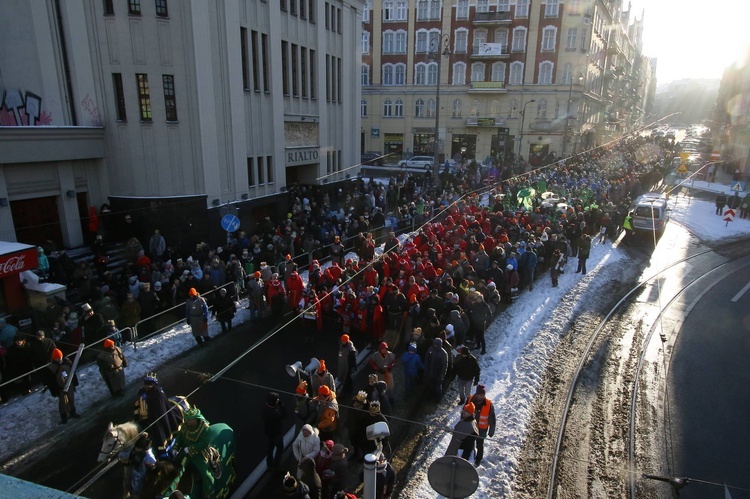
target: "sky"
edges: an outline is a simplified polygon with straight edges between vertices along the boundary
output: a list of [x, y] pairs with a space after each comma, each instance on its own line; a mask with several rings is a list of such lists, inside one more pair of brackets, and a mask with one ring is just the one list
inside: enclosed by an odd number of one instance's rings
[[[509, 493], [527, 425], [531, 417], [534, 400], [548, 356], [553, 352], [561, 334], [551, 317], [579, 312], [574, 308], [587, 300], [562, 300], [570, 292], [593, 299], [602, 292], [598, 288], [616, 275], [627, 255], [610, 242], [593, 247], [589, 265], [589, 273], [585, 276], [568, 272], [561, 276], [559, 288], [551, 288], [548, 276], [540, 276], [537, 285], [541, 290], [523, 294], [514, 305], [512, 314], [501, 314], [487, 332], [489, 354], [481, 357], [482, 383], [486, 385], [488, 394], [504, 417], [498, 428], [495, 439], [486, 445], [486, 458], [479, 490], [475, 498], [498, 498], [498, 489]], [[26, 397], [15, 398], [0, 407], [4, 442], [0, 449], [0, 463], [25, 448], [27, 452], [34, 452], [52, 444], [50, 439], [42, 438], [58, 431], [56, 400], [45, 393], [36, 392]], [[688, 230], [705, 243], [713, 243], [750, 235], [750, 220], [736, 220], [729, 224], [714, 215], [713, 202], [680, 195], [670, 197], [671, 221], [662, 240], [669, 243], [672, 231], [680, 227]], [[137, 383], [140, 375], [196, 346], [188, 327], [182, 325], [155, 338], [139, 343], [139, 349], [124, 348], [129, 364], [126, 374], [128, 381]], [[76, 405], [84, 415], [109, 397], [96, 367], [92, 365], [79, 370], [79, 378], [84, 388], [77, 391]], [[452, 389], [437, 412], [427, 417], [425, 423], [444, 428], [453, 427], [459, 415], [455, 402], [456, 392]], [[409, 493], [403, 496], [413, 499], [431, 499], [436, 497], [426, 478], [426, 466], [416, 466], [409, 480]], [[420, 462], [428, 465], [435, 459], [443, 455], [450, 439], [449, 432], [435, 432], [421, 450]], [[696, 181], [694, 187], [705, 191], [730, 193], [727, 185]], [[261, 462], [245, 484], [249, 489], [253, 480], [265, 471], [265, 462]], [[235, 324], [249, 321], [249, 312], [242, 307], [235, 318]], [[209, 324], [209, 334], [214, 335], [220, 332], [219, 324], [212, 320]], [[362, 349], [361, 358], [366, 357], [370, 350]], [[97, 429], [92, 429], [92, 438], [98, 438]], [[85, 424], [83, 418], [69, 424]], [[307, 279], [307, 271], [300, 274]], [[29, 448], [29, 442], [38, 442]], [[23, 459], [23, 453], [15, 459]]]
[[[721, 78], [725, 68], [740, 58], [744, 47], [750, 46], [750, 32], [745, 24], [750, 17], [750, 2], [746, 0], [713, 0], [709, 2], [697, 0], [631, 0], [633, 13], [640, 19], [645, 7], [644, 50], [645, 55], [658, 58], [657, 71], [658, 85], [683, 78]], [[626, 10], [628, 0], [622, 0]]]

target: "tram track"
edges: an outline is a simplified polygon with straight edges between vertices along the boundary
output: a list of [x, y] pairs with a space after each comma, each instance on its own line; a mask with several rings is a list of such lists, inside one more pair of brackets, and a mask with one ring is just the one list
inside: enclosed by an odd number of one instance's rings
[[[636, 458], [636, 419], [640, 386], [638, 382], [646, 365], [645, 355], [665, 311], [690, 288], [701, 284], [708, 277], [746, 254], [730, 255], [740, 249], [738, 243], [730, 243], [718, 248], [707, 249], [677, 260], [635, 285], [614, 304], [584, 341], [578, 340], [578, 344], [585, 342], [570, 376], [565, 399], [558, 411], [558, 427], [552, 427], [555, 414], [545, 415], [547, 430], [556, 432], [554, 447], [549, 456], [543, 457], [544, 450], [537, 448], [535, 459], [543, 463], [549, 459], [547, 486], [547, 497], [580, 497], [583, 490], [590, 496], [635, 495], [637, 473]], [[659, 289], [658, 311], [644, 327], [643, 318], [634, 323], [628, 319], [630, 310], [639, 307], [638, 296], [648, 287], [683, 267], [701, 261], [701, 257], [726, 251], [726, 261], [707, 272], [680, 283], [666, 303], [662, 303]], [[590, 317], [577, 322], [577, 329], [582, 332], [591, 321]], [[571, 367], [554, 368], [558, 381], [552, 385], [560, 386], [559, 376]], [[570, 354], [576, 350], [574, 338], [565, 348]], [[619, 343], [630, 346], [618, 352], [615, 344]], [[644, 406], [649, 417], [654, 417], [654, 413]], [[561, 468], [566, 465], [565, 477], [561, 477]], [[554, 388], [548, 397], [555, 398]], [[599, 473], [603, 469], [609, 469], [608, 473]], [[555, 408], [548, 400], [547, 406]]]

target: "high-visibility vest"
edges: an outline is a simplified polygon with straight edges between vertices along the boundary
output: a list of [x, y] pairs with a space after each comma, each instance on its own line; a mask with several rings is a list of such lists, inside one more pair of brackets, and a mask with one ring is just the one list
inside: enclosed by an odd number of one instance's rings
[[[492, 405], [491, 401], [485, 397], [485, 402], [480, 411], [477, 420], [477, 425], [478, 429], [489, 429], [489, 418]], [[473, 394], [469, 399], [469, 402], [471, 402], [473, 398]]]
[[627, 216], [624, 220], [623, 224], [623, 228], [627, 230], [632, 230], [632, 216]]

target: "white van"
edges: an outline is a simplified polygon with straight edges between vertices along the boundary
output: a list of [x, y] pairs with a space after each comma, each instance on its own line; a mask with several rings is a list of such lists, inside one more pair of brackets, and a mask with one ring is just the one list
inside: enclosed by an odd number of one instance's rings
[[656, 192], [650, 192], [640, 196], [636, 199], [635, 206], [632, 211], [633, 213], [632, 217], [633, 227], [636, 233], [651, 233], [656, 232], [657, 238], [662, 235], [669, 219], [667, 200], [664, 194]]

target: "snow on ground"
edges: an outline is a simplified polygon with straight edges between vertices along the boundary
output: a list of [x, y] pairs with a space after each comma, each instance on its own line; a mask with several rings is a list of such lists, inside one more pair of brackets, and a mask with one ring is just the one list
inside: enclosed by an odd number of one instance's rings
[[[575, 260], [570, 261], [557, 289], [551, 287], [548, 276], [540, 276], [535, 290], [523, 294], [507, 313], [500, 316], [487, 331], [489, 353], [480, 359], [482, 367], [482, 383], [487, 387], [487, 395], [496, 405], [498, 428], [494, 439], [485, 445], [485, 463], [480, 471], [483, 477], [476, 497], [496, 497], [510, 493], [513, 476], [533, 403], [549, 355], [554, 349], [562, 332], [554, 317], [574, 315], [586, 300], [577, 300], [588, 288], [592, 297], [596, 295], [596, 287], [617, 276], [618, 264], [627, 256], [608, 242], [594, 247], [588, 262], [589, 273], [585, 276], [573, 273]], [[0, 407], [0, 418], [2, 422], [3, 444], [0, 448], [0, 463], [5, 461], [45, 435], [57, 433], [60, 429], [56, 398], [38, 391], [25, 397], [15, 397]], [[680, 195], [671, 197], [671, 220], [683, 226], [700, 238], [713, 243], [750, 235], [750, 220], [736, 220], [726, 225], [722, 217], [716, 216], [713, 202]], [[181, 324], [157, 336], [139, 343], [136, 351], [131, 345], [124, 348], [129, 364], [125, 374], [129, 382], [137, 381], [142, 375], [195, 346], [189, 327]], [[110, 397], [96, 366], [91, 364], [78, 371], [80, 386], [76, 392], [76, 407], [84, 416]], [[427, 481], [427, 466], [421, 466], [413, 475], [403, 497], [421, 498], [436, 497]], [[421, 457], [427, 465], [443, 455], [450, 439], [450, 432], [436, 432], [433, 440], [427, 443]], [[440, 420], [440, 429], [451, 429], [458, 419], [458, 408], [446, 402], [436, 413]], [[249, 312], [243, 308], [236, 313], [234, 324], [249, 321]], [[213, 336], [220, 333], [220, 325], [212, 319], [209, 323], [209, 334]], [[300, 274], [306, 281], [307, 269], [302, 266]], [[67, 424], [85, 424], [85, 418]], [[402, 242], [409, 236], [403, 235], [398, 237]], [[350, 253], [345, 258], [356, 257]]]

